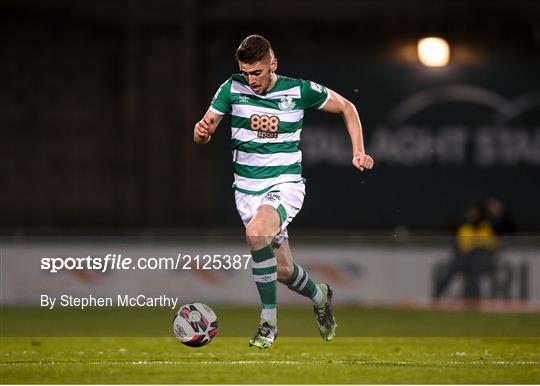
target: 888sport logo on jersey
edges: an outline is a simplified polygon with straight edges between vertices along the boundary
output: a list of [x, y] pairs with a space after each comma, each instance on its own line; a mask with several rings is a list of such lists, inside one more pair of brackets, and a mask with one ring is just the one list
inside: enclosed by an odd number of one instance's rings
[[257, 131], [257, 138], [277, 138], [278, 136], [279, 123], [280, 121], [277, 116], [273, 116], [253, 114], [250, 118], [250, 126], [251, 130]]

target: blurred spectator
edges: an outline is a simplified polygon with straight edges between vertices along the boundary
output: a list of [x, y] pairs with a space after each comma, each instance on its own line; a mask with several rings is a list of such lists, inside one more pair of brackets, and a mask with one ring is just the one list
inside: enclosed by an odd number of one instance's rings
[[512, 217], [508, 214], [503, 205], [497, 198], [491, 197], [486, 200], [485, 205], [486, 212], [487, 218], [494, 230], [497, 235], [502, 236], [508, 235], [513, 233], [516, 231], [516, 227]]
[[499, 238], [490, 222], [487, 219], [486, 212], [483, 205], [474, 205], [467, 209], [466, 214], [466, 222], [458, 228], [456, 238], [455, 250], [453, 259], [448, 263], [441, 267], [436, 277], [434, 292], [434, 297], [439, 298], [444, 292], [454, 277], [460, 273], [463, 275], [465, 283], [464, 294], [464, 298], [468, 300], [476, 300], [480, 298], [480, 280], [484, 275], [493, 273], [495, 269], [495, 253], [499, 246]]

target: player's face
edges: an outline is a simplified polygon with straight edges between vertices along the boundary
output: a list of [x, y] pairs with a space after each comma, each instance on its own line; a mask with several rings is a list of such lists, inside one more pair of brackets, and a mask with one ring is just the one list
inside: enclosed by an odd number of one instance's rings
[[249, 64], [247, 63], [239, 62], [240, 71], [245, 78], [249, 85], [256, 94], [262, 94], [268, 90], [272, 82], [272, 75], [276, 69], [277, 63], [276, 59], [269, 56], [268, 57], [258, 62]]

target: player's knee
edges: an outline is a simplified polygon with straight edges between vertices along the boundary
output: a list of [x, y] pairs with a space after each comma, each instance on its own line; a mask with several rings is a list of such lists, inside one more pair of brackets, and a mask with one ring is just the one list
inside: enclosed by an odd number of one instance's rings
[[246, 228], [246, 239], [248, 244], [252, 250], [257, 250], [269, 244], [272, 237], [267, 234], [269, 233], [264, 227], [257, 223], [250, 223]]
[[264, 228], [256, 223], [250, 223], [246, 228], [246, 238], [250, 239], [252, 238], [256, 238], [260, 237], [264, 235]]
[[289, 280], [293, 273], [293, 265], [283, 265], [279, 264], [277, 270], [277, 280], [282, 283], [286, 284]]

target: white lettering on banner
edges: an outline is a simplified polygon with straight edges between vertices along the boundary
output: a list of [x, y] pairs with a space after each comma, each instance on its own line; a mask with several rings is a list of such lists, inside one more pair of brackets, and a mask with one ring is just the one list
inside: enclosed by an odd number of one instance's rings
[[465, 128], [461, 127], [445, 127], [433, 133], [427, 128], [423, 128], [411, 126], [407, 126], [396, 130], [390, 130], [383, 128], [376, 130], [370, 147], [370, 151], [376, 158], [378, 162], [387, 163], [392, 165], [411, 166], [423, 165], [427, 166], [434, 162], [443, 165], [454, 165], [459, 166], [465, 163], [467, 132]]
[[476, 155], [475, 164], [486, 167], [498, 165], [511, 166], [521, 163], [533, 165], [540, 165], [540, 128], [533, 134], [522, 128], [511, 128], [513, 127], [497, 128], [485, 127], [476, 131], [475, 142]]
[[[388, 125], [369, 129], [367, 152], [374, 156], [377, 165], [409, 167], [438, 165], [443, 166], [476, 166], [482, 168], [504, 166], [540, 166], [540, 128], [537, 121], [530, 127], [514, 126], [517, 118], [540, 106], [540, 92], [534, 91], [510, 98], [498, 94], [491, 90], [468, 84], [450, 84], [416, 92], [406, 97], [387, 113], [384, 120]], [[335, 127], [306, 127], [303, 146], [305, 165], [326, 162], [338, 165], [350, 165], [350, 145], [346, 135], [336, 135]], [[467, 114], [462, 116], [439, 116], [439, 122], [449, 119], [463, 118], [465, 123], [452, 126], [446, 125], [439, 126], [419, 125], [412, 122], [418, 122], [423, 113], [434, 106], [451, 105], [455, 109], [458, 103], [469, 106], [480, 106], [485, 111], [490, 111], [491, 116], [484, 116], [484, 125], [474, 126], [466, 125], [466, 122], [478, 122], [478, 117]]]
[[345, 135], [341, 136], [335, 135], [334, 128], [315, 126], [307, 126], [308, 134], [302, 137], [302, 142], [303, 162], [307, 165], [327, 162], [328, 163], [339, 165], [349, 165], [351, 161], [350, 152], [350, 142]]
[[[513, 166], [525, 165], [540, 166], [540, 127], [533, 130], [523, 128], [506, 126], [502, 127], [486, 127], [473, 128], [465, 126], [443, 126], [435, 129], [423, 126], [407, 125], [393, 128], [383, 127], [376, 128], [371, 134], [371, 140], [367, 148], [368, 153], [372, 154], [379, 165], [384, 164], [391, 166], [409, 167], [438, 165], [443, 166], [462, 166], [472, 164], [478, 167]], [[337, 165], [350, 165], [350, 145], [346, 135], [336, 137], [334, 128], [319, 127], [304, 128], [308, 134], [303, 137], [304, 162], [308, 165], [326, 162]]]

